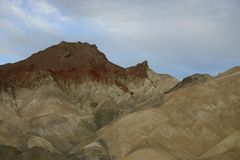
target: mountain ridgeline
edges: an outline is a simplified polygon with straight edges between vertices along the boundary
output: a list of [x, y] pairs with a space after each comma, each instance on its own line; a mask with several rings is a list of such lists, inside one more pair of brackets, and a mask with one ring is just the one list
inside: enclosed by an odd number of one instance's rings
[[67, 42], [63, 42], [33, 54], [28, 58], [17, 63], [0, 65], [0, 159], [43, 160], [147, 160], [239, 160], [240, 152], [240, 67], [235, 67], [214, 77], [207, 74], [195, 74], [185, 78], [181, 81], [167, 74], [159, 74], [150, 69], [147, 60], [135, 66], [124, 68], [110, 62], [102, 52], [98, 50], [97, 46], [80, 42], [73, 43]]

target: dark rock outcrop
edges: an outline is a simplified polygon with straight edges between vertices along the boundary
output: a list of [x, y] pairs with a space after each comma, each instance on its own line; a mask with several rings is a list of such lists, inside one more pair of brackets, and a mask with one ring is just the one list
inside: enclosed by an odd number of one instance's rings
[[198, 74], [194, 74], [185, 78], [181, 81], [178, 83], [172, 88], [168, 91], [165, 93], [169, 93], [176, 90], [189, 86], [197, 84], [206, 82], [209, 77], [210, 79], [210, 75], [208, 74], [202, 74], [196, 73]]

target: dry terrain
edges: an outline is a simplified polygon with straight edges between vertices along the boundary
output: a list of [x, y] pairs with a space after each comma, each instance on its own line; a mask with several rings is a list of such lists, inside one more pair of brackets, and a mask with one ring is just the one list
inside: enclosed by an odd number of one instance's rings
[[147, 60], [129, 68], [121, 67], [110, 62], [102, 52], [94, 45], [79, 42], [75, 43], [63, 42], [34, 54], [25, 60], [12, 64], [7, 64], [0, 66], [0, 159], [7, 160], [47, 160], [174, 160], [240, 160], [240, 67], [235, 67], [213, 77], [207, 74], [195, 74], [185, 78], [181, 81], [167, 74], [158, 74], [149, 68]]

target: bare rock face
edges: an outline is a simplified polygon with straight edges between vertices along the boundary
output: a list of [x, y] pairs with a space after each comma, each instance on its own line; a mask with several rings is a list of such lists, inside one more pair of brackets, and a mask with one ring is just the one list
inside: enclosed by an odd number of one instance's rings
[[110, 62], [102, 52], [97, 49], [96, 45], [79, 42], [75, 43], [61, 42], [35, 54], [24, 60], [13, 64], [0, 65], [0, 145], [0, 159], [33, 159], [100, 160], [124, 159], [129, 160], [154, 159], [181, 160], [198, 159], [222, 159], [233, 160], [239, 154], [239, 136], [238, 131], [240, 119], [239, 114], [239, 77], [240, 69], [236, 67], [215, 77], [210, 77], [206, 75], [196, 74], [186, 78], [180, 82], [172, 76], [165, 74], [157, 74], [149, 68], [147, 60], [135, 66], [124, 68]]
[[210, 76], [209, 74], [200, 74], [196, 73], [198, 74], [194, 74], [185, 78], [180, 82], [175, 85], [177, 86], [175, 86], [168, 91], [166, 92], [168, 93], [175, 90], [186, 87], [188, 86], [197, 84], [206, 82], [208, 78], [209, 80]]
[[145, 78], [149, 77], [148, 76], [147, 72], [149, 68], [148, 63], [149, 62], [145, 61], [141, 63], [140, 63], [135, 66], [127, 68], [126, 71], [127, 75], [131, 76], [132, 77]]

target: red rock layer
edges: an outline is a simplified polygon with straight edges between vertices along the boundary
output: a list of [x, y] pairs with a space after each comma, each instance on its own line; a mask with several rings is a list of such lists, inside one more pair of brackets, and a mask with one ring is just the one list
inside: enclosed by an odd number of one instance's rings
[[62, 42], [52, 46], [42, 51], [37, 52], [28, 58], [22, 61], [12, 64], [8, 64], [0, 66], [0, 79], [4, 79], [13, 83], [21, 83], [21, 81], [25, 81], [31, 74], [36, 72], [43, 71], [49, 72], [54, 79], [59, 80], [65, 80], [63, 81], [73, 80], [78, 82], [82, 82], [83, 80], [88, 79], [99, 82], [110, 82], [115, 83], [119, 79], [126, 79], [127, 77], [134, 78], [147, 78], [147, 73], [146, 71], [148, 66], [146, 61], [136, 66], [125, 69], [110, 62], [103, 53], [99, 51], [95, 45], [91, 45], [87, 43], [83, 43], [79, 42], [75, 43]]

